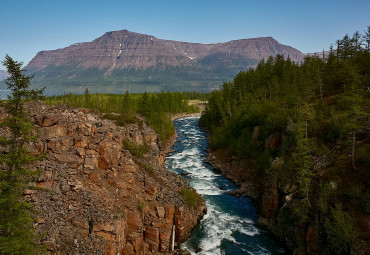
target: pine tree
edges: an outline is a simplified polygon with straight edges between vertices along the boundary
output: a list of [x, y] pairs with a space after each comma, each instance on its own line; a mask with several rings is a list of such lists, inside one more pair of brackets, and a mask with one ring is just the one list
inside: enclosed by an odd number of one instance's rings
[[34, 232], [33, 225], [34, 219], [32, 206], [22, 200], [23, 193], [28, 184], [35, 176], [39, 172], [36, 170], [30, 170], [27, 166], [32, 163], [41, 158], [41, 156], [33, 157], [27, 148], [27, 144], [36, 138], [32, 131], [32, 124], [27, 117], [22, 104], [27, 100], [34, 99], [42, 97], [43, 90], [29, 90], [30, 80], [34, 77], [24, 75], [24, 70], [21, 68], [23, 63], [15, 61], [7, 55], [2, 63], [7, 67], [7, 71], [10, 75], [5, 82], [8, 88], [12, 92], [5, 104], [8, 115], [0, 124], [0, 126], [7, 135], [0, 138], [0, 146], [4, 153], [0, 154], [0, 254], [37, 254], [39, 247], [36, 243], [37, 236]]
[[365, 50], [369, 52], [370, 52], [370, 26], [368, 26], [366, 31], [365, 32], [365, 36], [364, 34], [363, 38], [365, 42]]

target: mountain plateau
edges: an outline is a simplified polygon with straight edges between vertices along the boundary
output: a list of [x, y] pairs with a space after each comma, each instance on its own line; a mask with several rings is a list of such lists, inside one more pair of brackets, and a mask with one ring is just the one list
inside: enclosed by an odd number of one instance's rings
[[30, 73], [35, 74], [32, 85], [38, 88], [45, 86], [47, 94], [59, 94], [65, 92], [82, 93], [87, 87], [92, 92], [123, 93], [127, 90], [131, 92], [156, 91], [210, 91], [221, 86], [222, 82], [230, 80], [240, 71], [255, 67], [260, 60], [280, 54], [289, 57], [292, 61], [299, 62], [303, 60], [304, 54], [294, 48], [281, 44], [271, 37], [266, 37], [236, 40], [223, 43], [207, 44], [193, 43], [159, 39], [154, 36], [136, 33], [125, 30], [108, 32], [91, 42], [77, 43], [65, 48], [39, 52], [30, 62], [26, 68]]

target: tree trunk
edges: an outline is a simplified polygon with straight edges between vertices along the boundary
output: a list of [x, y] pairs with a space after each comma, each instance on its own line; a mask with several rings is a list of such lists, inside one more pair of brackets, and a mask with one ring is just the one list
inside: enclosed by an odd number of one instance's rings
[[323, 96], [322, 83], [320, 73], [320, 69], [318, 66], [318, 77], [319, 81], [320, 95], [321, 100], [322, 102]]
[[305, 127], [305, 138], [308, 138], [308, 121], [306, 118]]
[[356, 134], [355, 136], [356, 132], [354, 129], [353, 133], [352, 146], [352, 156], [351, 154], [352, 160], [352, 167], [354, 171], [356, 169], [355, 162], [355, 150]]

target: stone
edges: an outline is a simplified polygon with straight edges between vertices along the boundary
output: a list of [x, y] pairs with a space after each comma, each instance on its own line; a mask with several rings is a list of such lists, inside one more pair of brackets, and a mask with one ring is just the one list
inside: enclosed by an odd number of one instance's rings
[[165, 217], [165, 209], [163, 207], [159, 206], [156, 207], [158, 217], [163, 218]]
[[166, 204], [165, 207], [165, 216], [166, 222], [171, 223], [173, 222], [173, 220], [175, 212], [175, 206], [172, 204]]
[[258, 140], [258, 137], [260, 133], [261, 127], [259, 126], [255, 126], [253, 130], [252, 137], [253, 139]]
[[159, 235], [160, 243], [160, 251], [163, 252], [169, 251], [170, 245], [170, 238], [172, 233], [171, 229], [163, 228], [160, 231]]
[[25, 189], [23, 193], [23, 195], [31, 195], [37, 193], [37, 191], [36, 190], [26, 189]]
[[268, 150], [274, 151], [279, 147], [280, 143], [280, 134], [276, 133], [275, 133], [271, 135], [270, 135], [268, 139], [266, 140], [265, 144], [265, 148]]
[[128, 230], [132, 232], [136, 232], [137, 230], [141, 228], [142, 224], [141, 220], [137, 213], [129, 212], [127, 215], [127, 222]]

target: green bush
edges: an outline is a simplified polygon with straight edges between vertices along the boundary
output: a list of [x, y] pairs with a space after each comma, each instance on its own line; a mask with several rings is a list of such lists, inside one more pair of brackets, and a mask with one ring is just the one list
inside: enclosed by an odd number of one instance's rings
[[303, 200], [301, 200], [294, 204], [293, 208], [292, 209], [292, 213], [291, 217], [294, 221], [294, 222], [300, 223], [305, 223], [309, 220], [310, 214], [309, 216], [310, 210], [309, 205], [307, 201]]
[[350, 246], [355, 235], [354, 228], [351, 217], [348, 213], [344, 212], [340, 204], [336, 204], [335, 208], [331, 208], [331, 213], [330, 217], [325, 220], [324, 225], [326, 232], [328, 240], [329, 248], [331, 252], [337, 254], [341, 254], [348, 253]]
[[356, 154], [357, 158], [357, 161], [360, 166], [362, 166], [366, 167], [370, 166], [370, 146], [366, 145], [364, 145], [359, 148], [358, 149]]
[[182, 189], [179, 193], [183, 196], [185, 204], [190, 207], [194, 209], [195, 209], [200, 206], [203, 201], [203, 200], [202, 196], [197, 193], [195, 189]]
[[140, 211], [144, 209], [146, 206], [146, 205], [145, 201], [141, 201], [138, 205], [139, 206], [137, 206]]
[[143, 158], [144, 154], [150, 151], [150, 147], [147, 145], [146, 144], [142, 145], [138, 145], [127, 140], [123, 140], [123, 147], [129, 151], [130, 151], [131, 154], [135, 156]]

